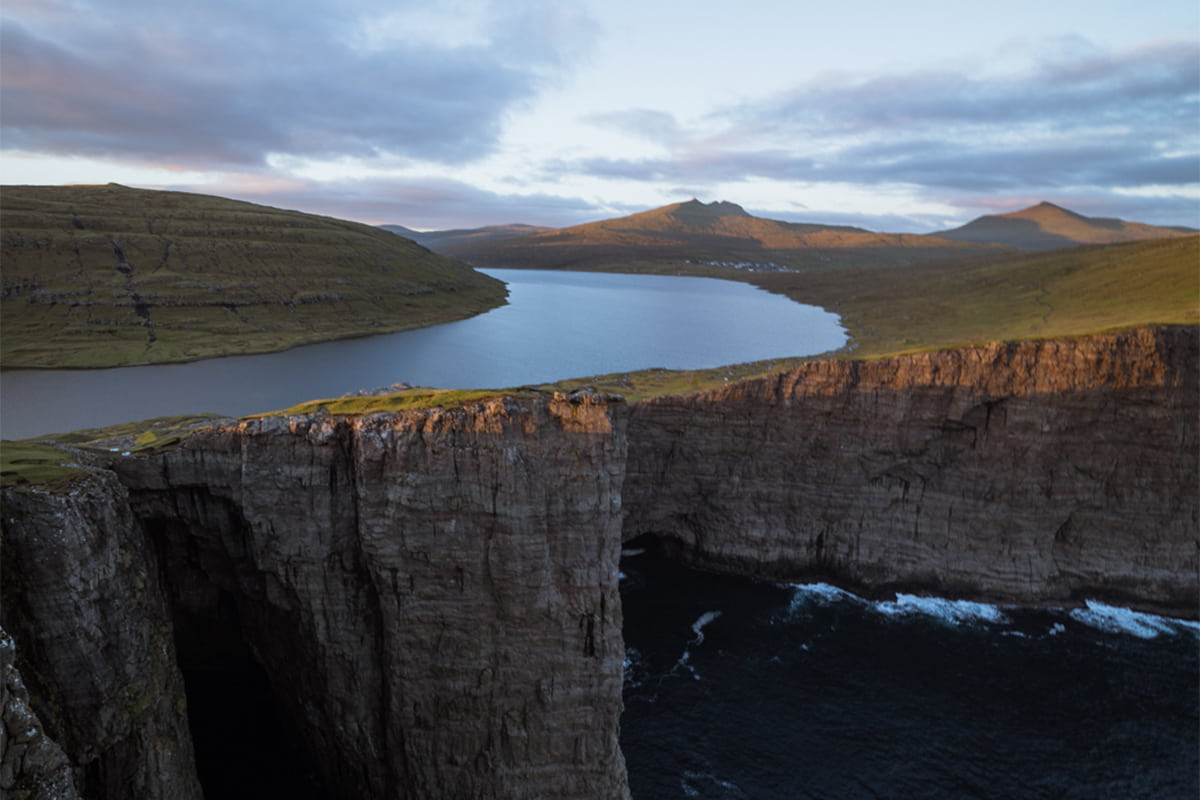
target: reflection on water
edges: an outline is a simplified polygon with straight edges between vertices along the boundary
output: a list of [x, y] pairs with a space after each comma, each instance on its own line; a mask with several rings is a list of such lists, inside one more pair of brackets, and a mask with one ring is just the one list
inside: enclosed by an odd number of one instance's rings
[[424, 329], [302, 347], [279, 353], [214, 359], [186, 364], [95, 370], [18, 370], [0, 375], [0, 436], [19, 438], [176, 414], [209, 412], [236, 416], [286, 407], [306, 400], [399, 383], [447, 388], [497, 388], [654, 367], [694, 369], [773, 358], [814, 354], [841, 347], [846, 339], [835, 315], [741, 283], [700, 278], [513, 270], [485, 270], [510, 284], [509, 304], [477, 317]]

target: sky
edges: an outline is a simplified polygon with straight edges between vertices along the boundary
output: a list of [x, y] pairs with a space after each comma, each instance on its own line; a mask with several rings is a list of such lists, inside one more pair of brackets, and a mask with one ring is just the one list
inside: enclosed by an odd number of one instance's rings
[[804, 2], [792, 0], [203, 0], [4, 0], [0, 8], [0, 182], [7, 184], [107, 183], [208, 193], [359, 221], [428, 230], [512, 223], [558, 227], [619, 216], [693, 198], [736, 202], [757, 216], [792, 221], [852, 224], [887, 232], [931, 232], [1047, 200], [1088, 215], [1200, 228], [1200, 4], [1193, 0], [1020, 0], [984, 3], [943, 0]]

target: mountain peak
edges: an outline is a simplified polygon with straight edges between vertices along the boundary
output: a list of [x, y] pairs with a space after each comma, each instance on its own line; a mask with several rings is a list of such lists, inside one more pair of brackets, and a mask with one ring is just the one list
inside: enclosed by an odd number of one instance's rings
[[1077, 219], [1088, 219], [1078, 213], [1047, 201], [1043, 201], [1032, 206], [1010, 213], [998, 215], [1007, 218], [1030, 219], [1039, 219], [1059, 217], [1064, 216]]
[[936, 234], [961, 241], [1002, 244], [1029, 250], [1044, 250], [1088, 244], [1103, 244], [1179, 236], [1181, 231], [1115, 219], [1088, 217], [1050, 202], [1043, 201], [1035, 205], [1009, 213], [982, 216], [958, 228]]
[[723, 217], [752, 217], [740, 205], [726, 201], [716, 201], [706, 204], [694, 198], [691, 200], [671, 206], [667, 206], [659, 210], [682, 220], [711, 220]]

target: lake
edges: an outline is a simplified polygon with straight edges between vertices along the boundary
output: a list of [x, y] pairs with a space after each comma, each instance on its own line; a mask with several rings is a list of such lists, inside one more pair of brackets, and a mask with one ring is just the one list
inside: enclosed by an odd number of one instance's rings
[[739, 282], [689, 277], [498, 269], [482, 271], [509, 283], [509, 304], [473, 318], [427, 328], [300, 347], [277, 353], [211, 359], [184, 364], [143, 366], [96, 370], [13, 370], [0, 374], [0, 437], [12, 439], [105, 426], [161, 416], [207, 412], [235, 416], [270, 411], [315, 398], [332, 397], [400, 382], [440, 388], [501, 388], [656, 367], [696, 369], [775, 358], [816, 354], [840, 348], [846, 337], [836, 315]]

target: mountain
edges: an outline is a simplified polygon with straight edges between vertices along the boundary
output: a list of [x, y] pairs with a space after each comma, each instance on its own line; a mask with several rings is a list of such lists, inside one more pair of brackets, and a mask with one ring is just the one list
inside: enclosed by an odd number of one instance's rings
[[417, 231], [401, 225], [379, 225], [383, 229], [412, 240], [436, 252], [443, 252], [448, 249], [452, 249], [462, 244], [478, 243], [532, 234], [552, 230], [546, 227], [520, 224], [497, 225], [471, 229], [460, 229], [425, 231]]
[[1160, 227], [1110, 218], [1087, 217], [1048, 202], [1042, 202], [1034, 206], [1002, 215], [987, 215], [976, 219], [958, 228], [939, 232], [933, 235], [965, 242], [1000, 244], [1027, 250], [1047, 250], [1087, 244], [1108, 244], [1140, 240], [1177, 237], [1196, 232], [1185, 228]]
[[775, 271], [812, 266], [902, 263], [1001, 251], [998, 247], [923, 235], [875, 233], [858, 227], [785, 222], [754, 217], [735, 203], [722, 201], [705, 204], [695, 199], [628, 216], [521, 236], [469, 239], [429, 247], [482, 267], [574, 268], [632, 268], [660, 269], [672, 265], [734, 266], [759, 271]]
[[485, 311], [505, 301], [503, 284], [420, 246], [372, 226], [201, 194], [143, 190], [112, 184], [101, 186], [4, 186], [0, 194], [2, 264], [0, 363], [3, 367], [96, 367], [184, 361], [213, 356], [281, 350], [304, 343], [393, 331], [450, 321]]

